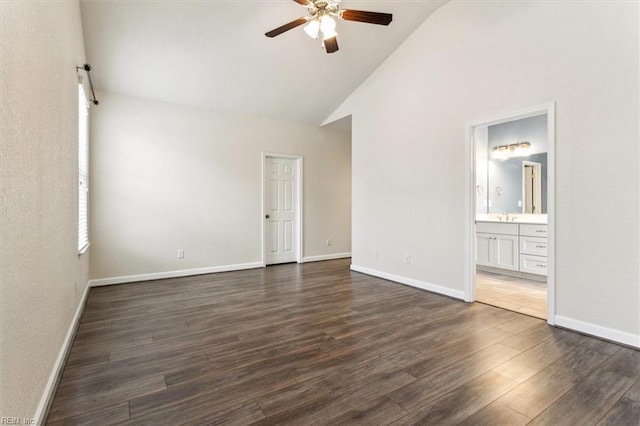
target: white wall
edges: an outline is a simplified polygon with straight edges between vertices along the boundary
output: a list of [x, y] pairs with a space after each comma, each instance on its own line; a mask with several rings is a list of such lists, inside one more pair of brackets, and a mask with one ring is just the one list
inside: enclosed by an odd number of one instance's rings
[[[353, 113], [353, 264], [358, 267], [441, 286], [452, 294], [463, 291], [466, 202], [466, 165], [465, 123], [556, 101], [556, 323], [640, 345], [639, 203], [639, 83], [638, 2], [455, 2], [438, 9], [327, 121]], [[411, 265], [402, 263], [405, 254], [411, 254]], [[371, 256], [374, 249], [380, 250], [378, 258]]]
[[1, 89], [2, 126], [0, 167], [2, 179], [0, 258], [0, 417], [33, 418], [51, 375], [87, 283], [88, 273], [88, 253], [78, 258], [77, 251], [78, 96], [76, 66], [84, 63], [84, 49], [78, 1], [36, 2], [2, 2], [1, 9], [2, 68]]
[[[261, 204], [261, 176], [262, 152], [300, 155], [304, 157], [304, 257], [350, 253], [351, 149], [349, 133], [307, 125], [175, 105], [105, 93], [100, 95], [101, 104], [92, 120], [91, 192], [92, 278], [109, 278], [205, 268], [252, 264], [262, 260], [261, 238], [263, 215]], [[185, 250], [185, 259], [177, 259], [177, 249]], [[330, 248], [325, 243], [327, 238], [333, 239]]]

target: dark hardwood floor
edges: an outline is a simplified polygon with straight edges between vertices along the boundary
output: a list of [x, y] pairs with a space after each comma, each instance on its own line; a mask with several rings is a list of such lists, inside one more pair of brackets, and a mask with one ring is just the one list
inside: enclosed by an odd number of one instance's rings
[[275, 266], [262, 269], [96, 288], [92, 289], [48, 418], [48, 424], [143, 425], [218, 424], [298, 425], [321, 424], [403, 425], [408, 424], [522, 425], [640, 425], [640, 352], [603, 341], [549, 326], [542, 320], [481, 304], [469, 304], [348, 270], [350, 259], [333, 261]]

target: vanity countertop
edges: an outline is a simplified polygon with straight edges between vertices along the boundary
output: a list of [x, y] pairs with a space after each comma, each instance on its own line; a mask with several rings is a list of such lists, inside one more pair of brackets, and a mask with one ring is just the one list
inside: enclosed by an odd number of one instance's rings
[[525, 224], [547, 224], [547, 214], [519, 214], [515, 213], [507, 215], [509, 216], [508, 220], [505, 219], [505, 215], [501, 214], [480, 214], [476, 215], [476, 222], [504, 223]]

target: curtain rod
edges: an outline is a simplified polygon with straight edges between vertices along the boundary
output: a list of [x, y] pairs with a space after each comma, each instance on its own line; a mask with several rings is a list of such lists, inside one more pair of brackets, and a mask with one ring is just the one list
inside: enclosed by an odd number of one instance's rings
[[91, 77], [90, 72], [92, 68], [90, 65], [85, 63], [84, 65], [80, 67], [76, 67], [76, 70], [82, 69], [86, 71], [87, 73], [88, 78], [92, 95], [93, 99], [91, 99], [91, 101], [95, 106], [99, 105], [99, 102], [96, 98], [93, 86]]

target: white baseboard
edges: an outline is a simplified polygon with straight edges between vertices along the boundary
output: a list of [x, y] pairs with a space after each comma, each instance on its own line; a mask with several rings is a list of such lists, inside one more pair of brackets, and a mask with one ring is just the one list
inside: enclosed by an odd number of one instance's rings
[[48, 380], [33, 418], [36, 425], [43, 425], [50, 405], [53, 400], [61, 374], [62, 374], [69, 351], [74, 340], [76, 331], [86, 303], [90, 287], [91, 286], [87, 285], [82, 296], [63, 342], [57, 358], [55, 362]]
[[434, 284], [406, 277], [396, 275], [371, 269], [352, 264], [351, 266], [351, 270], [373, 276], [385, 279], [407, 285], [432, 292], [448, 296], [454, 298], [464, 300], [464, 291], [454, 290], [449, 288]]
[[562, 316], [556, 315], [555, 318], [555, 325], [564, 328], [593, 336], [614, 342], [640, 349], [640, 335], [635, 334], [613, 329], [590, 323], [585, 322]]
[[324, 255], [308, 256], [302, 258], [302, 263], [330, 260], [346, 258], [352, 257], [350, 252], [348, 253], [340, 253]]
[[238, 264], [183, 270], [179, 270], [155, 273], [132, 275], [95, 279], [89, 280], [89, 286], [94, 287], [117, 284], [154, 280], [183, 277], [189, 276], [242, 270], [260, 268], [264, 266], [262, 262], [254, 262], [250, 263]]

